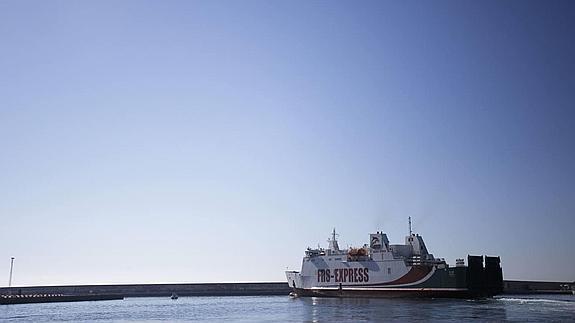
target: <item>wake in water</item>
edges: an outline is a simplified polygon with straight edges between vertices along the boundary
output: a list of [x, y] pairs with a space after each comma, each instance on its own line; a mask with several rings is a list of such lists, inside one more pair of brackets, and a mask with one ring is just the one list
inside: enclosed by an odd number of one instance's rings
[[569, 295], [549, 295], [549, 298], [546, 297], [542, 299], [540, 295], [539, 298], [532, 298], [527, 296], [525, 297], [517, 297], [505, 296], [495, 297], [494, 299], [499, 301], [510, 302], [516, 302], [528, 304], [529, 303], [555, 303], [560, 304], [571, 303], [575, 303], [575, 296]]

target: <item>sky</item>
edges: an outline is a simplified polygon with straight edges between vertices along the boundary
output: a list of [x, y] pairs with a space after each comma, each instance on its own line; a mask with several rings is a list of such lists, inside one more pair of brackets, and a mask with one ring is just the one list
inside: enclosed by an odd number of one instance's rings
[[403, 243], [411, 216], [414, 231], [423, 236], [430, 252], [454, 265], [456, 259], [472, 254], [500, 255], [505, 279], [575, 281], [574, 229], [575, 225], [575, 2], [567, 1], [22, 1], [0, 1], [0, 286], [7, 286], [11, 257], [15, 257], [13, 286], [73, 284], [266, 281], [283, 281], [286, 268], [299, 270], [305, 247], [326, 246], [331, 229], [338, 231], [340, 247], [364, 245], [370, 232], [385, 231], [392, 243]]

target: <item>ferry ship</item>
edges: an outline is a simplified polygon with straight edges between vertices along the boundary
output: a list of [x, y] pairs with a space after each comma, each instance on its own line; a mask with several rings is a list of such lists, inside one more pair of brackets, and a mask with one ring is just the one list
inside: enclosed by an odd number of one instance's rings
[[335, 228], [332, 233], [328, 248], [306, 249], [301, 271], [286, 271], [287, 282], [293, 289], [291, 295], [296, 296], [329, 297], [432, 297], [471, 298], [490, 297], [501, 293], [503, 289], [502, 271], [499, 257], [468, 255], [466, 266], [464, 259], [456, 259], [456, 267], [449, 266], [444, 259], [434, 257], [427, 249], [422, 236], [411, 232], [411, 219], [409, 219], [409, 235], [405, 237], [405, 244], [390, 244], [387, 235], [381, 231], [369, 235], [369, 243], [359, 248], [340, 249], [336, 237]]

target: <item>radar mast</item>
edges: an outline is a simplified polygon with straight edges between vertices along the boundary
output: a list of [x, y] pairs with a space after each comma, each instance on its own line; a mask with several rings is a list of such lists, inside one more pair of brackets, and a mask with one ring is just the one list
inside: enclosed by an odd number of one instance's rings
[[328, 239], [329, 245], [329, 249], [335, 251], [340, 251], [336, 237], [337, 233], [336, 235], [335, 227], [332, 232], [332, 235], [331, 239]]

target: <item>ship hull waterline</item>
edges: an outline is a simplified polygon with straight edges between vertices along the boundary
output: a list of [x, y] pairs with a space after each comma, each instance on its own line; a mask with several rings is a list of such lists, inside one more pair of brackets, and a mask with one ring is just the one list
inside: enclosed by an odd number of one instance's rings
[[483, 293], [471, 291], [467, 289], [447, 288], [396, 288], [374, 289], [340, 289], [336, 288], [306, 289], [296, 288], [292, 290], [295, 297], [320, 297], [343, 298], [457, 298], [461, 299], [484, 298], [492, 296]]

